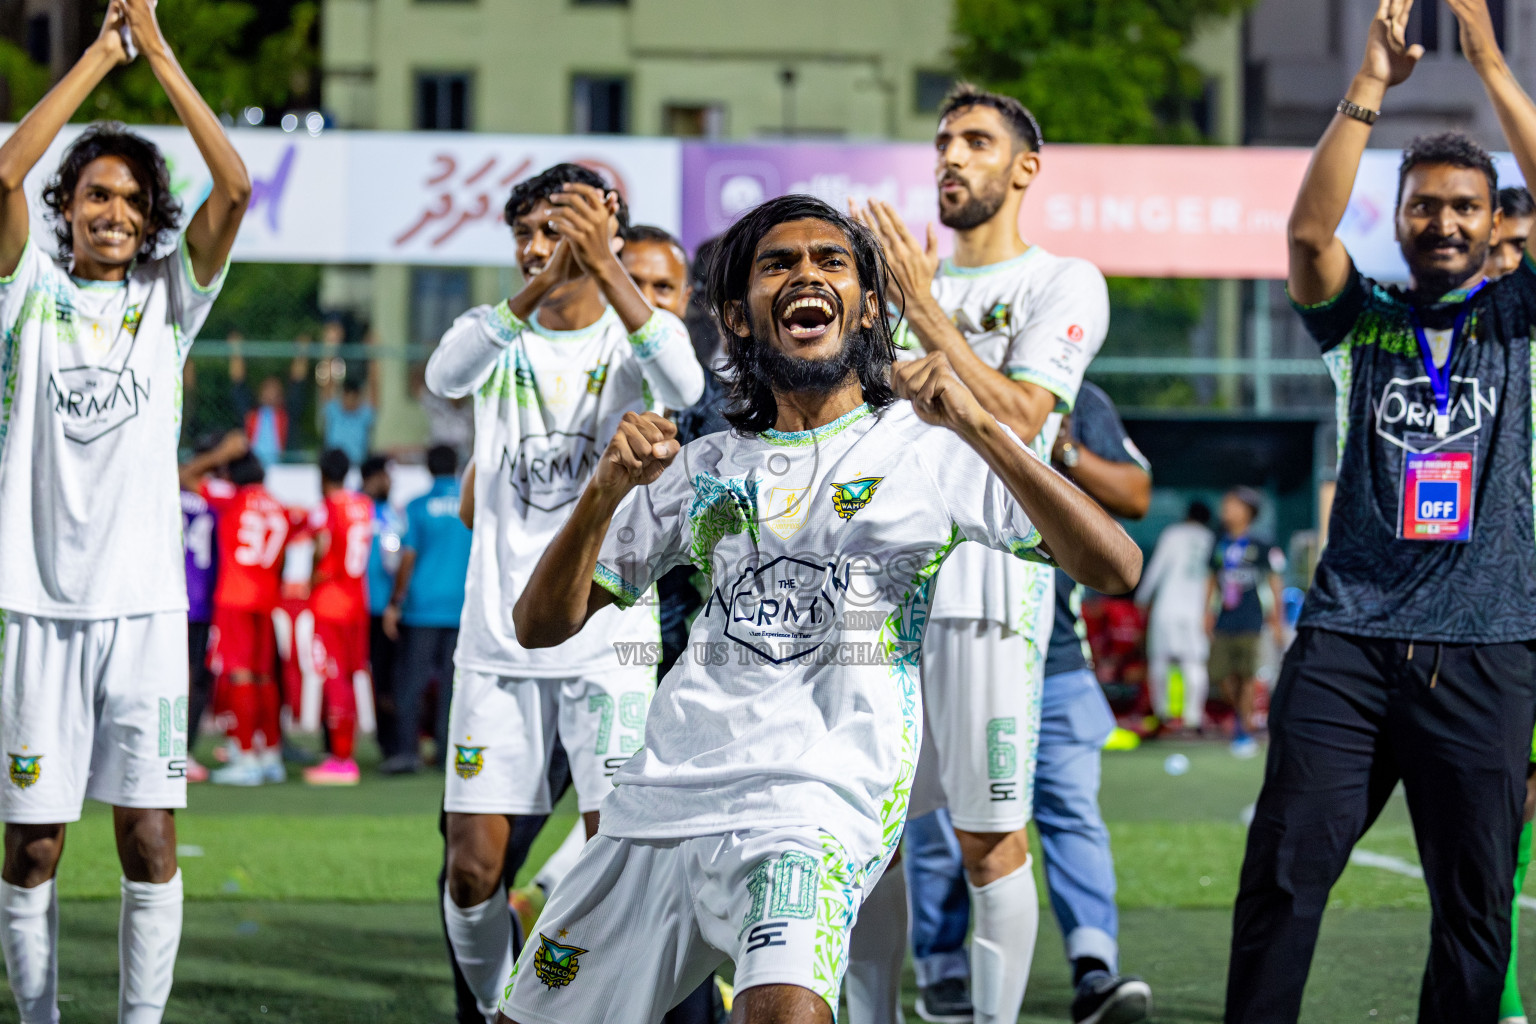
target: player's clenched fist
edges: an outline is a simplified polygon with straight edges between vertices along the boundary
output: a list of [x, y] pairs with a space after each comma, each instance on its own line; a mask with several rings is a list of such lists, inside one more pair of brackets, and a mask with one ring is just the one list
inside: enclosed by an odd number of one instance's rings
[[959, 378], [943, 353], [935, 352], [916, 360], [894, 363], [892, 370], [892, 384], [897, 397], [910, 400], [920, 419], [930, 424], [942, 426], [960, 433], [968, 433], [990, 417]]
[[658, 478], [682, 448], [676, 439], [677, 425], [655, 412], [637, 413], [628, 411], [624, 416], [614, 437], [605, 451], [594, 475], [594, 484], [601, 488], [624, 492], [634, 487], [649, 484]]

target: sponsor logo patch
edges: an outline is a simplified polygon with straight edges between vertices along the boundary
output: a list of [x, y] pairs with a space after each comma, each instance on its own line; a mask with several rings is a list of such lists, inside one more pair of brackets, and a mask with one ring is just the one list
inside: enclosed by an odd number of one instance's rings
[[540, 933], [540, 947], [534, 952], [533, 963], [537, 978], [549, 988], [569, 986], [579, 972], [579, 957], [589, 950], [557, 942]]
[[473, 778], [480, 773], [484, 766], [483, 747], [472, 747], [455, 744], [454, 770], [459, 777], [466, 780]]
[[832, 483], [832, 498], [835, 510], [842, 519], [847, 520], [867, 506], [874, 496], [884, 477], [866, 477], [843, 483]]
[[25, 789], [33, 785], [39, 780], [41, 755], [23, 755], [11, 753], [9, 757], [9, 778], [17, 787]]

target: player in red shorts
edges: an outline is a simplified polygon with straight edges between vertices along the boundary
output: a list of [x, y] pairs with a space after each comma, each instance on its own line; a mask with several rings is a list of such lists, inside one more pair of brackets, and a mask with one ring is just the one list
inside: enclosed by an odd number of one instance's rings
[[315, 509], [309, 523], [316, 543], [310, 606], [314, 616], [314, 666], [322, 681], [322, 707], [332, 755], [322, 763], [304, 771], [305, 782], [317, 785], [357, 785], [360, 772], [353, 757], [357, 710], [354, 677], [367, 666], [369, 627], [366, 576], [373, 535], [373, 505], [366, 496], [346, 489], [343, 484], [350, 467], [349, 457], [338, 448], [325, 451], [319, 459], [323, 504]]
[[[208, 480], [202, 491], [218, 518], [219, 575], [215, 595], [209, 650], [209, 667], [225, 681], [233, 724], [230, 734], [236, 746], [227, 765], [210, 773], [212, 783], [250, 787], [283, 779], [280, 736], [276, 721], [280, 699], [274, 677], [275, 650], [271, 615], [279, 600], [285, 546], [290, 536], [290, 513], [264, 488], [264, 469], [254, 455], [247, 454], [229, 465], [229, 481]], [[260, 728], [264, 745], [258, 750], [255, 738]]]

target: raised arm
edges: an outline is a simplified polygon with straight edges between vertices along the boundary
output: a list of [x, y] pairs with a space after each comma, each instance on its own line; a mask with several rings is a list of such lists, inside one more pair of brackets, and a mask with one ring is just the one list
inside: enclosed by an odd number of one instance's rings
[[244, 455], [250, 448], [242, 431], [230, 430], [218, 445], [206, 452], [195, 456], [178, 468], [179, 483], [183, 490], [197, 491], [204, 475]]
[[456, 399], [469, 395], [487, 378], [492, 368], [549, 292], [580, 273], [567, 240], [562, 237], [544, 270], [526, 282], [516, 294], [486, 312], [474, 310], [459, 317], [444, 335], [428, 360], [424, 376], [426, 387], [441, 398]]
[[552, 647], [576, 635], [591, 615], [615, 600], [610, 592], [593, 581], [599, 556], [611, 519], [625, 496], [634, 488], [654, 482], [682, 449], [676, 439], [676, 425], [656, 413], [626, 413], [570, 516], [544, 552], [514, 608], [513, 618], [519, 644], [529, 648]]
[[185, 74], [158, 27], [153, 0], [114, 0], [114, 7], [122, 7], [135, 44], [145, 56], [183, 125], [187, 128], [212, 176], [212, 190], [186, 227], [185, 237], [194, 277], [203, 288], [211, 285], [225, 266], [250, 199], [251, 184], [247, 170], [216, 117]]
[[1013, 379], [978, 358], [957, 327], [949, 319], [932, 295], [932, 281], [939, 264], [936, 238], [930, 226], [924, 246], [919, 244], [894, 209], [876, 199], [855, 215], [880, 237], [891, 272], [902, 292], [905, 319], [927, 353], [943, 353], [958, 376], [986, 410], [1015, 431], [1025, 442], [1032, 442], [1057, 404], [1057, 395], [1037, 383]]
[[1119, 525], [1097, 503], [1008, 436], [995, 416], [988, 412], [962, 382], [941, 352], [916, 361], [896, 364], [891, 375], [897, 396], [910, 399], [920, 419], [952, 430], [977, 452], [1013, 495], [1043, 538], [1042, 549], [1073, 579], [1105, 594], [1125, 594], [1135, 587], [1143, 564], [1140, 550]]
[[[1371, 125], [1342, 113], [1336, 113], [1316, 148], [1295, 203], [1288, 226], [1289, 256], [1288, 286], [1292, 299], [1303, 304], [1319, 303], [1337, 296], [1348, 282], [1352, 260], [1335, 233], [1347, 209], [1360, 161], [1370, 136]], [[1382, 0], [1369, 29], [1365, 55], [1344, 99], [1369, 111], [1379, 111], [1387, 89], [1405, 80], [1424, 51], [1422, 45], [1406, 46], [1404, 35], [1413, 0]]]
[[1499, 47], [1486, 0], [1447, 0], [1458, 19], [1462, 51], [1479, 75], [1497, 116], [1508, 144], [1527, 183], [1536, 182], [1536, 105], [1514, 77]]
[[119, 30], [123, 15], [120, 3], [114, 2], [109, 6], [100, 34], [70, 70], [23, 119], [0, 147], [0, 276], [9, 276], [15, 272], [27, 243], [29, 232], [29, 210], [23, 187], [25, 178], [55, 139], [59, 131], [112, 68], [128, 61]]
[[580, 268], [597, 282], [604, 296], [623, 322], [643, 375], [657, 401], [667, 408], [684, 409], [698, 401], [704, 392], [704, 376], [687, 333], [675, 316], [651, 308], [615, 254], [611, 242], [616, 226], [612, 215], [617, 206], [617, 197], [581, 183], [569, 183], [550, 200], [560, 211], [550, 220]]

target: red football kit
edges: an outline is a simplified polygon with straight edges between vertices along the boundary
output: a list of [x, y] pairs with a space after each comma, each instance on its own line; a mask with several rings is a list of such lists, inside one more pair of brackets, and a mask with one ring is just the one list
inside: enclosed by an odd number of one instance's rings
[[310, 604], [315, 619], [313, 665], [322, 680], [324, 713], [333, 754], [344, 761], [351, 757], [356, 718], [355, 674], [368, 668], [369, 619], [366, 577], [373, 536], [373, 504], [366, 496], [339, 488], [331, 492], [309, 518], [309, 529], [316, 535], [318, 555]]
[[218, 517], [219, 580], [215, 590], [208, 665], [216, 673], [246, 672], [270, 677], [275, 666], [271, 614], [278, 603], [282, 581], [283, 553], [291, 531], [288, 511], [259, 483], [237, 487], [224, 481], [208, 480], [201, 492]]

